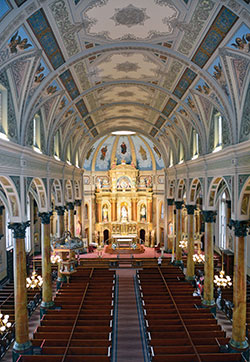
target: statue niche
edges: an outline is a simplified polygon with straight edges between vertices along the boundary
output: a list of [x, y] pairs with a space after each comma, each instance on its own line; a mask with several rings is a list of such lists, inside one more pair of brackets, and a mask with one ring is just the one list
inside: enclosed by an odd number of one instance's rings
[[146, 208], [145, 204], [142, 204], [140, 208], [140, 221], [145, 222], [146, 220]]
[[108, 214], [108, 208], [107, 204], [104, 204], [102, 208], [102, 220], [103, 222], [107, 222], [109, 221]]

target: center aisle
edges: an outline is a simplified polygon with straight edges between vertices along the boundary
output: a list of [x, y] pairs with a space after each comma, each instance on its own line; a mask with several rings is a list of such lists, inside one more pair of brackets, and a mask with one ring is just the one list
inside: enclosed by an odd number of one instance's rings
[[138, 315], [135, 292], [134, 287], [134, 278], [136, 271], [129, 269], [121, 269], [116, 272], [119, 278], [118, 310], [118, 327], [117, 350], [117, 362], [144, 362], [144, 360], [139, 322]]

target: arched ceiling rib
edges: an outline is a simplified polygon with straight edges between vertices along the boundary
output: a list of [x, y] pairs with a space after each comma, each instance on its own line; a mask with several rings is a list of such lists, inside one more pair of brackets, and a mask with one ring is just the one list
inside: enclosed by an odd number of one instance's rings
[[[48, 149], [51, 150], [54, 132], [60, 128], [64, 140], [68, 142], [74, 138], [78, 139], [77, 145], [81, 149], [106, 132], [107, 128], [114, 129], [124, 127], [147, 133], [158, 142], [171, 145], [179, 139], [186, 150], [190, 149], [190, 134], [194, 127], [200, 136], [204, 153], [208, 150], [207, 146], [210, 128], [207, 110], [218, 109], [227, 121], [231, 143], [237, 142], [237, 115], [234, 96], [235, 88], [228, 76], [226, 52], [227, 56], [238, 57], [239, 49], [230, 49], [233, 35], [242, 26], [242, 35], [246, 33], [248, 28], [243, 22], [250, 24], [250, 15], [247, 9], [247, 2], [226, 0], [222, 2], [210, 0], [133, 0], [45, 0], [37, 2], [30, 0], [11, 0], [11, 8], [0, 21], [1, 36], [0, 41], [1, 54], [0, 61], [0, 72], [19, 62], [24, 62], [35, 57], [29, 75], [19, 112], [22, 118], [22, 130], [20, 142], [25, 145], [30, 120], [40, 108], [45, 116]], [[223, 84], [216, 67], [219, 69], [218, 61], [223, 70]], [[13, 83], [21, 76], [12, 70]], [[247, 60], [249, 56], [245, 49], [240, 49]], [[19, 45], [16, 30], [21, 40]]]

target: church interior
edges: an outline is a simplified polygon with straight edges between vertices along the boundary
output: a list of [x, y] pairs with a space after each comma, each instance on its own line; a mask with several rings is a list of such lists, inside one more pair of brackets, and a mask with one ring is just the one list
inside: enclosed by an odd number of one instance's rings
[[250, 0], [0, 0], [0, 360], [20, 362], [249, 362], [250, 299]]

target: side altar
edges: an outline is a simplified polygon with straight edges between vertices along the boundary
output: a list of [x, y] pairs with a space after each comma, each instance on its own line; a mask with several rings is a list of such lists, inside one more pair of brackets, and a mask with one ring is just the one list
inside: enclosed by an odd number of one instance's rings
[[139, 244], [144, 244], [148, 246], [154, 245], [154, 237], [152, 221], [152, 207], [153, 199], [152, 180], [147, 178], [142, 178], [139, 171], [133, 163], [127, 165], [125, 161], [117, 165], [115, 160], [110, 169], [106, 178], [96, 177], [95, 184], [96, 213], [95, 236], [95, 242], [107, 244], [111, 243], [115, 235], [127, 236], [136, 235]]

